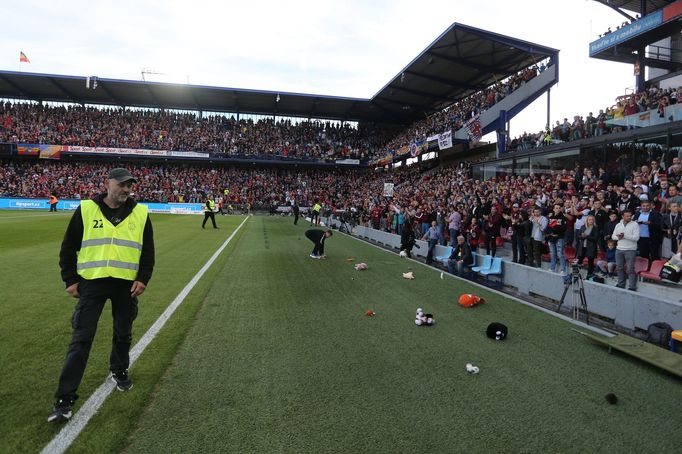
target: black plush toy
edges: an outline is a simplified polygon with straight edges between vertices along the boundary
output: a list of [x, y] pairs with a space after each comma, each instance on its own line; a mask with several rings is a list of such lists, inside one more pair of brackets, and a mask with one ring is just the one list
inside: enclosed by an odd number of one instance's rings
[[496, 340], [503, 340], [507, 337], [508, 333], [508, 327], [501, 323], [495, 322], [488, 325], [486, 332], [487, 337]]

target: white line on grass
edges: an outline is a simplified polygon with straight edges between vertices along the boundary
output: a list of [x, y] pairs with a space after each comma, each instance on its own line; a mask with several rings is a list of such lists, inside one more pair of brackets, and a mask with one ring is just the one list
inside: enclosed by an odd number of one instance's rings
[[[113, 382], [107, 378], [88, 399], [74, 416], [50, 442], [42, 451], [42, 454], [62, 453], [66, 451], [104, 402], [115, 386]], [[130, 355], [130, 362], [131, 366], [156, 336], [190, 292], [249, 218], [247, 216], [177, 296], [131, 350]]]
[[[613, 333], [604, 330], [566, 316], [534, 304], [503, 292], [469, 280], [445, 272], [441, 269], [426, 264], [414, 259], [407, 259], [423, 266], [444, 274], [452, 278], [480, 287], [489, 291], [513, 300], [532, 308], [563, 320], [580, 327], [608, 337], [614, 337]], [[356, 236], [345, 233], [344, 234], [356, 240], [370, 245], [388, 253], [394, 254], [393, 252]]]
[[71, 214], [74, 212], [59, 212], [52, 214], [53, 213], [47, 214], [49, 213], [37, 214], [30, 215], [16, 216], [7, 216], [9, 217], [0, 216], [0, 221], [8, 219], [20, 219], [34, 217], [45, 217], [66, 214]]

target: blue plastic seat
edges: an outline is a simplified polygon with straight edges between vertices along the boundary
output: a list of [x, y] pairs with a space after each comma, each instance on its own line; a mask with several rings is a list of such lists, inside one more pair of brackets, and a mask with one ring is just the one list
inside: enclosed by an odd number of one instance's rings
[[471, 268], [471, 271], [477, 273], [481, 272], [482, 270], [486, 270], [490, 268], [492, 263], [492, 256], [486, 254], [483, 258], [483, 262], [481, 266], [475, 266]]
[[446, 252], [444, 255], [435, 257], [435, 260], [440, 262], [445, 263], [447, 262], [453, 250], [453, 248], [452, 246], [448, 246]]
[[495, 257], [492, 261], [491, 265], [488, 269], [484, 269], [478, 272], [480, 275], [485, 277], [485, 283], [493, 283], [489, 279], [490, 276], [498, 276], [500, 281], [496, 283], [501, 287], [503, 283], [502, 276], [502, 258]]

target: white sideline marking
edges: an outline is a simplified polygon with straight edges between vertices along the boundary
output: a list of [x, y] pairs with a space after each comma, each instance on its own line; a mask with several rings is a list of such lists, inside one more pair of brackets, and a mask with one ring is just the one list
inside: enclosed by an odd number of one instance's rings
[[[42, 454], [64, 453], [78, 436], [85, 426], [98, 410], [116, 386], [108, 377], [88, 399], [74, 416], [50, 442], [42, 451]], [[183, 289], [132, 349], [130, 353], [130, 367], [155, 337], [189, 293], [226, 247], [235, 235], [250, 217], [250, 214], [241, 223]]]
[[[447, 276], [476, 286], [518, 302], [529, 307], [560, 319], [580, 327], [608, 337], [614, 337], [613, 333], [569, 317], [562, 314], [531, 303], [493, 288], [471, 281], [449, 273], [444, 273]], [[354, 235], [348, 234], [343, 232], [339, 232], [356, 240], [372, 246], [391, 254], [395, 253]], [[443, 272], [443, 270], [426, 264], [414, 259], [407, 259], [438, 272]]]
[[63, 211], [61, 211], [54, 214], [52, 213], [48, 214], [48, 213], [19, 216], [11, 216], [3, 217], [5, 216], [0, 216], [0, 221], [8, 219], [20, 219], [34, 217], [39, 217], [58, 216], [64, 214], [71, 214], [74, 212], [72, 211], [67, 212]]

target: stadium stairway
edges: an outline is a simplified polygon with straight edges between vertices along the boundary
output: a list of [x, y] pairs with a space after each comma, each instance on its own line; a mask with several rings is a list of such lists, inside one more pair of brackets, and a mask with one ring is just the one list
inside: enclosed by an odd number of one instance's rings
[[[499, 130], [506, 130], [506, 122], [510, 120], [543, 94], [550, 88], [558, 82], [558, 65], [551, 65], [544, 71], [523, 85], [486, 111], [481, 114], [479, 118], [481, 125], [482, 135]], [[454, 133], [454, 139], [468, 140], [468, 131], [466, 127], [462, 127]]]

